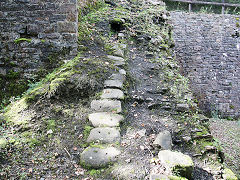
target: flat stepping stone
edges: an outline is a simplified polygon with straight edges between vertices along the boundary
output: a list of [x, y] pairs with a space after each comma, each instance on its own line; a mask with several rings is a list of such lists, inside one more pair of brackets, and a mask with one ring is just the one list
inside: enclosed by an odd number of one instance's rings
[[116, 56], [108, 55], [107, 58], [113, 61], [114, 65], [119, 66], [125, 65], [125, 61], [124, 58]]
[[90, 147], [86, 149], [81, 153], [81, 155], [80, 160], [83, 165], [87, 167], [98, 168], [105, 167], [110, 164], [116, 161], [117, 160], [117, 156], [120, 155], [120, 151], [117, 149], [113, 147], [102, 148], [94, 147]]
[[111, 80], [116, 80], [125, 81], [126, 78], [125, 75], [118, 73], [114, 74], [113, 74], [108, 78]]
[[95, 113], [89, 114], [89, 120], [95, 128], [96, 127], [102, 127], [106, 126], [111, 127], [115, 127], [119, 126], [119, 123], [124, 120], [124, 117], [121, 115], [116, 114], [112, 113], [104, 112], [98, 112], [100, 113]]
[[110, 100], [104, 99], [102, 100], [93, 100], [91, 103], [91, 109], [96, 111], [99, 112], [113, 112], [120, 113], [122, 110], [121, 106], [121, 102], [117, 100]]
[[120, 134], [119, 130], [115, 128], [105, 127], [99, 127], [101, 128], [96, 128], [92, 129], [89, 136], [87, 140], [87, 142], [93, 142], [100, 141], [102, 143], [113, 143], [120, 142]]
[[122, 89], [123, 87], [123, 81], [119, 80], [105, 80], [104, 83], [104, 87], [118, 88]]
[[124, 94], [121, 90], [117, 89], [105, 89], [104, 88], [103, 93], [101, 96], [102, 99], [122, 99], [124, 98]]

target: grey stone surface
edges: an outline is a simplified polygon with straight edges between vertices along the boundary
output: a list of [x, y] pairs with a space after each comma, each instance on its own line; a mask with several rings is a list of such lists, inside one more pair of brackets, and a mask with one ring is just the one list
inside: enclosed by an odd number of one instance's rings
[[161, 174], [157, 174], [151, 173], [149, 179], [150, 180], [169, 180], [168, 176], [163, 175]]
[[87, 140], [87, 142], [94, 142], [98, 141], [102, 143], [113, 143], [120, 142], [120, 134], [119, 130], [115, 128], [105, 127], [99, 127], [101, 128], [96, 128], [92, 129], [89, 136]]
[[125, 61], [124, 58], [116, 56], [108, 55], [107, 58], [113, 61], [114, 65], [118, 66], [125, 65]]
[[121, 90], [117, 89], [104, 89], [102, 94], [101, 97], [103, 99], [122, 99], [124, 98], [124, 94]]
[[184, 75], [189, 78], [192, 89], [198, 100], [200, 107], [204, 112], [209, 113], [214, 109], [224, 116], [240, 116], [240, 105], [239, 101], [240, 97], [240, 90], [239, 86], [240, 82], [240, 69], [239, 62], [240, 52], [237, 48], [237, 44], [239, 44], [239, 38], [231, 36], [235, 33], [236, 16], [232, 15], [204, 14], [199, 14], [180, 12], [171, 12], [171, 17], [173, 24], [173, 33], [175, 44], [176, 58], [180, 61], [183, 68]]
[[119, 72], [120, 74], [125, 75], [126, 75], [126, 71], [124, 69], [120, 69]]
[[81, 153], [81, 155], [80, 160], [82, 164], [83, 164], [90, 167], [95, 168], [105, 167], [111, 163], [115, 162], [117, 159], [117, 157], [120, 153], [121, 152], [117, 149], [113, 147], [101, 148], [94, 147], [90, 147], [86, 149]]
[[160, 132], [157, 136], [154, 142], [152, 143], [155, 145], [160, 145], [161, 147], [161, 149], [167, 150], [171, 150], [172, 148], [172, 140], [171, 133], [169, 131], [165, 130], [165, 131]]
[[114, 50], [113, 55], [116, 56], [123, 57], [124, 59], [124, 52], [119, 45], [114, 45], [113, 48]]
[[102, 100], [93, 100], [91, 103], [91, 109], [96, 111], [99, 112], [114, 112], [118, 113], [122, 111], [121, 104], [121, 102], [117, 100], [110, 100], [104, 99]]
[[118, 73], [114, 73], [116, 74], [112, 74], [109, 78], [111, 80], [118, 80], [123, 82], [124, 80], [125, 82], [126, 76], [125, 75]]
[[111, 87], [118, 88], [123, 88], [123, 81], [121, 80], [105, 80], [104, 85], [104, 87], [110, 87], [113, 88]]
[[177, 104], [176, 106], [176, 110], [180, 112], [185, 112], [189, 111], [189, 105], [187, 104]]
[[119, 126], [119, 123], [124, 120], [124, 117], [121, 115], [116, 114], [112, 113], [102, 112], [98, 112], [100, 113], [95, 113], [89, 114], [89, 120], [93, 125], [95, 127], [104, 127], [102, 126], [114, 127]]
[[168, 150], [163, 150], [158, 153], [158, 157], [160, 161], [163, 165], [169, 169], [174, 173], [178, 174], [183, 177], [185, 177], [189, 179], [191, 179], [194, 165], [192, 160], [190, 156], [182, 154], [181, 152], [175, 152]]
[[[0, 56], [0, 65], [4, 69], [0, 70], [0, 74], [7, 75], [13, 72], [18, 73], [19, 79], [15, 77], [17, 82], [17, 80], [39, 79], [39, 74], [43, 74], [42, 70], [46, 71], [48, 74], [61, 60], [70, 59], [77, 55], [78, 39], [78, 2], [75, 0], [41, 1], [35, 0], [23, 0], [11, 1], [1, 0], [0, 3]], [[8, 93], [8, 79], [0, 85], [0, 91]], [[27, 38], [28, 41], [24, 40], [19, 38]]]

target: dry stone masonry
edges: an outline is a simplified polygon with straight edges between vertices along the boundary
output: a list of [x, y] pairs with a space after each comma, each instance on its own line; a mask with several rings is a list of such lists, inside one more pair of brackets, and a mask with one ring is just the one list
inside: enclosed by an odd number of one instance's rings
[[43, 73], [48, 73], [48, 70], [56, 67], [60, 60], [69, 60], [77, 54], [78, 20], [77, 0], [57, 0], [59, 1], [49, 0], [45, 1], [39, 0], [0, 0], [0, 63], [1, 91], [5, 89], [10, 78], [27, 79], [33, 80]]
[[[91, 109], [95, 112], [89, 115], [89, 120], [94, 127], [91, 131], [87, 140], [87, 142], [92, 143], [97, 143], [97, 144], [84, 150], [81, 155], [81, 163], [87, 167], [97, 168], [104, 167], [116, 161], [118, 156], [121, 153], [117, 146], [120, 144], [120, 130], [119, 123], [124, 120], [123, 116], [118, 113], [122, 113], [122, 106], [120, 100], [124, 98], [124, 94], [122, 90], [126, 72], [121, 68], [117, 74], [112, 74], [104, 83], [105, 88], [100, 96], [100, 100], [93, 100], [91, 103]], [[107, 58], [111, 59], [113, 63], [120, 68], [125, 63], [124, 56], [124, 52], [121, 48], [126, 46], [115, 45], [114, 47], [116, 53], [113, 54], [116, 56], [107, 56]], [[115, 63], [120, 60], [123, 63]]]
[[224, 116], [239, 116], [240, 102], [240, 90], [239, 86], [240, 82], [240, 51], [238, 48], [240, 39], [234, 36], [236, 28], [236, 16], [228, 15], [204, 14], [192, 14], [181, 12], [172, 12], [171, 14], [173, 26], [173, 33], [176, 46], [175, 48], [177, 59], [181, 62], [184, 73], [190, 80], [192, 88], [198, 99], [200, 107], [207, 112], [215, 111], [215, 113], [221, 114]]

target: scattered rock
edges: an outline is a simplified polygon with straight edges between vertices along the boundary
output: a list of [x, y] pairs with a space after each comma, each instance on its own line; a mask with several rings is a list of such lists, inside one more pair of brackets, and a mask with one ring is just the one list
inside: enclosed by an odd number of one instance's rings
[[107, 58], [113, 61], [114, 65], [119, 66], [125, 65], [125, 60], [121, 57], [116, 56], [108, 55]]
[[125, 75], [126, 75], [126, 71], [124, 69], [120, 69], [119, 72], [120, 74]]
[[120, 142], [120, 134], [119, 130], [118, 130], [115, 128], [106, 127], [102, 127], [100, 128], [96, 128], [92, 129], [89, 136], [87, 140], [87, 142], [91, 142], [100, 141], [102, 143], [109, 143]]
[[173, 174], [177, 174], [183, 177], [185, 177], [191, 180], [193, 168], [194, 165], [192, 160], [190, 156], [182, 154], [181, 152], [173, 152], [169, 150], [164, 150], [159, 152], [158, 157], [162, 164], [163, 163], [167, 168], [171, 169], [171, 170]]
[[124, 36], [124, 33], [118, 33], [118, 37], [123, 38], [124, 38], [125, 34]]
[[113, 48], [114, 50], [113, 55], [121, 57], [124, 57], [124, 51], [118, 46], [120, 45], [114, 45]]
[[105, 99], [101, 100], [93, 100], [91, 103], [91, 109], [99, 112], [113, 112], [120, 113], [122, 110], [121, 106], [121, 102], [117, 100], [110, 100]]
[[176, 106], [176, 110], [180, 112], [187, 112], [189, 109], [189, 105], [187, 104], [177, 104]]
[[112, 113], [102, 112], [98, 113], [95, 113], [89, 114], [89, 120], [93, 125], [95, 127], [100, 127], [104, 126], [113, 127], [119, 126], [120, 121], [123, 121], [124, 117], [120, 115]]
[[122, 90], [123, 86], [123, 81], [117, 80], [106, 80], [104, 83], [104, 87], [117, 88], [121, 88]]
[[102, 148], [94, 147], [90, 147], [86, 149], [81, 153], [80, 161], [83, 166], [95, 168], [105, 167], [110, 164], [116, 161], [117, 159], [117, 157], [120, 153], [121, 152], [117, 149], [113, 147]]
[[122, 99], [124, 98], [124, 94], [121, 90], [117, 89], [105, 89], [104, 88], [103, 93], [101, 96], [102, 99]]
[[162, 149], [167, 150], [171, 150], [172, 148], [172, 142], [171, 133], [169, 131], [165, 130], [165, 131], [160, 132], [157, 136], [154, 142], [153, 141], [153, 145], [160, 145]]
[[189, 136], [185, 136], [181, 138], [186, 142], [190, 142], [191, 141], [191, 137]]

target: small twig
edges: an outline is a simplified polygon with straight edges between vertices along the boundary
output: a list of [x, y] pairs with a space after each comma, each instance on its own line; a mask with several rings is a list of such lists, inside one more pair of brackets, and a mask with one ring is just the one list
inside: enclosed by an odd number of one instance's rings
[[70, 158], [71, 160], [72, 158], [72, 156], [71, 155], [65, 147], [64, 149]]
[[153, 159], [154, 156], [148, 146], [144, 143], [144, 145], [148, 150], [151, 154], [151, 155]]

